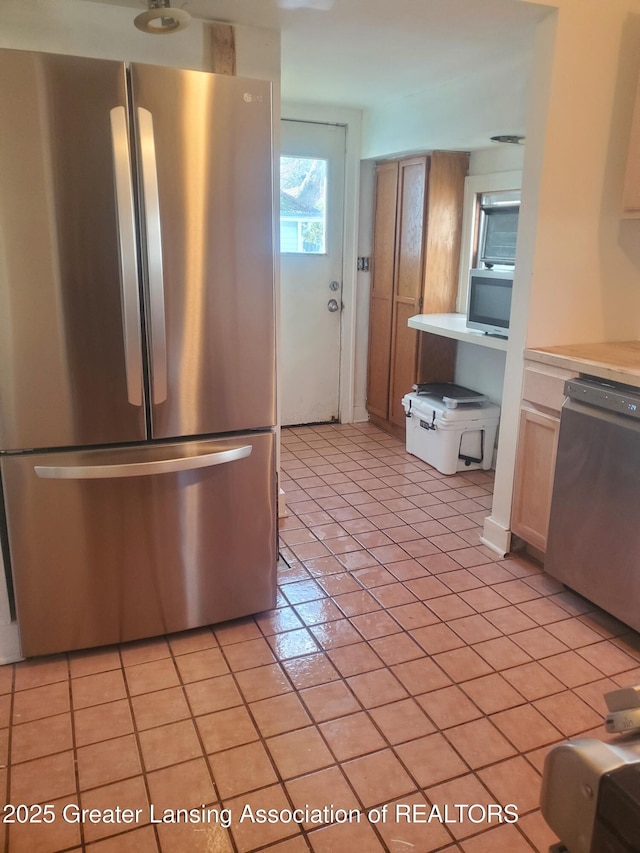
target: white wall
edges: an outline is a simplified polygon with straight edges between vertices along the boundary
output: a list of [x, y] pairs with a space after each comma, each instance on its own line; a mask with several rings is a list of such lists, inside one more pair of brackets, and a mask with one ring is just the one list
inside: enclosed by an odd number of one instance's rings
[[630, 125], [640, 61], [640, 2], [635, 0], [558, 0], [559, 10], [545, 135], [532, 155], [530, 168], [539, 171], [540, 181], [536, 226], [531, 232], [531, 294], [526, 339], [527, 345], [535, 347], [582, 342], [638, 339], [640, 331], [640, 222], [622, 223], [619, 217]]
[[523, 175], [523, 196], [514, 288], [515, 325], [507, 356], [504, 400], [492, 514], [485, 524], [485, 538], [498, 549], [508, 548], [524, 344], [533, 347], [582, 342], [638, 339], [640, 328], [640, 222], [621, 222], [619, 217], [623, 177], [640, 56], [640, 1], [634, 0], [542, 0], [559, 11], [540, 24], [537, 39]]
[[[363, 159], [380, 158], [428, 149], [457, 150], [464, 148], [484, 148], [492, 136], [501, 133], [518, 133], [524, 128], [527, 97], [526, 82], [529, 77], [529, 55], [524, 53], [510, 64], [496, 64], [480, 68], [472, 79], [453, 79], [444, 86], [428, 93], [420, 92], [366, 111], [363, 129]], [[506, 86], [504, 81], [519, 80], [518, 86]]]
[[[207, 24], [193, 19], [185, 30], [163, 36], [146, 34], [135, 28], [133, 18], [147, 5], [141, 1], [139, 9], [101, 4], [77, 0], [1, 0], [0, 47], [134, 61], [208, 71], [211, 66], [211, 50]], [[280, 34], [275, 31], [238, 25], [235, 29], [237, 71], [238, 75], [272, 80], [279, 88], [280, 70]]]
[[492, 143], [490, 147], [485, 147], [471, 152], [468, 172], [469, 176], [480, 176], [522, 171], [524, 160], [525, 144]]

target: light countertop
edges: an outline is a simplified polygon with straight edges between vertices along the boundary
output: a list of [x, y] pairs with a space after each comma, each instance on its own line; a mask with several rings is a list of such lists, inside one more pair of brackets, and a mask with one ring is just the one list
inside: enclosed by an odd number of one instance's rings
[[537, 349], [527, 349], [524, 354], [527, 359], [610, 380], [640, 387], [640, 341], [579, 344], [564, 345]]
[[422, 314], [409, 317], [408, 326], [418, 330], [489, 348], [506, 351], [507, 347], [507, 339], [489, 336], [480, 331], [466, 328], [466, 314]]

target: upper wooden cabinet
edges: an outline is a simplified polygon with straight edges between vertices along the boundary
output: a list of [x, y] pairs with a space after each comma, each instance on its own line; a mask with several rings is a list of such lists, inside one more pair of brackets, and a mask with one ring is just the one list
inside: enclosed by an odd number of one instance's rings
[[463, 153], [434, 152], [430, 154], [381, 163], [376, 168], [368, 365], [367, 407], [372, 421], [393, 434], [404, 437], [406, 417], [400, 400], [416, 382], [449, 381], [453, 380], [456, 341], [410, 329], [407, 320], [418, 313], [445, 313], [454, 311], [457, 291], [464, 181], [468, 167], [468, 155]]
[[626, 170], [623, 189], [622, 214], [623, 218], [640, 218], [640, 80], [637, 88], [628, 150]]

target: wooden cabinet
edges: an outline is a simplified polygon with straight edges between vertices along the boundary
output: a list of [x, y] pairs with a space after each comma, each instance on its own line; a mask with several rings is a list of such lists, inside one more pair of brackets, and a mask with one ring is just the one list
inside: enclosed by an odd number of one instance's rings
[[522, 399], [515, 470], [511, 530], [542, 555], [546, 549], [561, 408], [564, 397], [564, 381], [576, 374], [565, 370], [534, 363], [525, 363]]
[[549, 519], [559, 426], [559, 416], [538, 411], [523, 404], [520, 411], [518, 450], [515, 475], [512, 531], [541, 552], [545, 552]]
[[623, 218], [640, 218], [640, 80], [636, 90], [635, 102], [627, 158], [626, 170], [623, 188], [622, 213]]
[[416, 382], [452, 381], [455, 363], [455, 341], [410, 329], [407, 324], [410, 317], [420, 313], [446, 313], [454, 311], [457, 289], [464, 182], [468, 166], [468, 154], [434, 151], [430, 154], [379, 163], [376, 170], [368, 365], [367, 406], [372, 422], [400, 437], [404, 436], [406, 418], [400, 401]]

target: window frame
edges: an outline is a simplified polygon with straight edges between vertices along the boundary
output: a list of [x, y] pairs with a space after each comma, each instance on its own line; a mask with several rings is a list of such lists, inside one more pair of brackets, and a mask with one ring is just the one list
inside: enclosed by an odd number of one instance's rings
[[[500, 190], [489, 192], [483, 192], [478, 195], [479, 219], [477, 228], [476, 261], [473, 268], [481, 268], [512, 269], [515, 265], [515, 250], [513, 260], [508, 260], [504, 258], [488, 257], [486, 247], [489, 229], [489, 224], [492, 216], [501, 212], [516, 212], [516, 218], [519, 214], [521, 201], [519, 190]], [[484, 196], [515, 195], [517, 192], [517, 198], [506, 199], [492, 203], [483, 201]]]
[[[522, 183], [522, 170], [510, 170], [509, 171], [468, 176], [465, 180], [461, 248], [456, 309], [457, 313], [466, 314], [470, 270], [476, 268], [478, 264], [478, 232], [480, 221], [480, 199], [483, 194], [488, 193], [507, 191], [521, 191]], [[510, 269], [512, 265], [504, 265], [503, 269]]]

